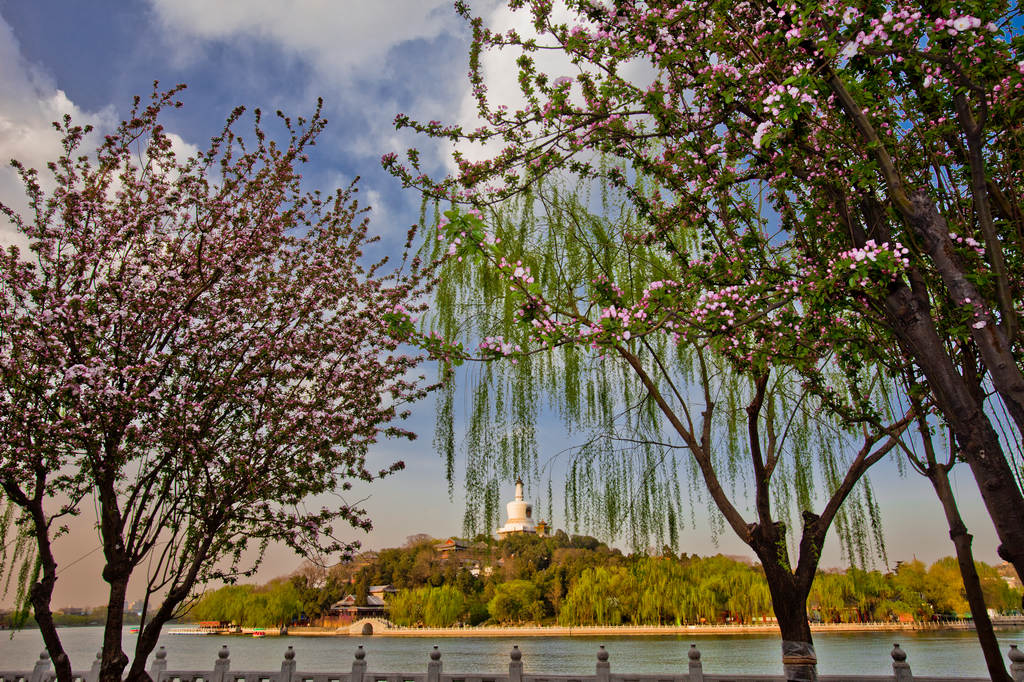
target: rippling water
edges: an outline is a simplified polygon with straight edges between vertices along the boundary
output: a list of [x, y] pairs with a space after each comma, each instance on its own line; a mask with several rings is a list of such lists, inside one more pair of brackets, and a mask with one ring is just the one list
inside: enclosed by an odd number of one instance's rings
[[[159, 643], [167, 648], [168, 669], [211, 669], [221, 646], [227, 644], [233, 670], [278, 670], [287, 646], [295, 647], [298, 671], [349, 671], [357, 645], [364, 645], [369, 672], [424, 672], [433, 644], [439, 647], [445, 672], [500, 673], [506, 670], [512, 645], [519, 645], [526, 673], [592, 674], [599, 645], [607, 648], [612, 671], [637, 673], [686, 672], [689, 644], [696, 643], [706, 672], [733, 674], [750, 673], [781, 673], [779, 637], [764, 635], [701, 635], [671, 636], [474, 638], [336, 637], [301, 637], [189, 636], [164, 634]], [[973, 632], [954, 631], [815, 633], [820, 674], [892, 674], [890, 652], [894, 642], [900, 642], [915, 675], [987, 676], [983, 658]], [[37, 630], [0, 634], [0, 669], [30, 670], [44, 644]], [[98, 627], [64, 628], [60, 633], [76, 670], [87, 669], [100, 645], [103, 630]], [[1003, 652], [1012, 644], [1024, 645], [1024, 628], [998, 632]], [[125, 646], [130, 649], [136, 636], [125, 630]]]

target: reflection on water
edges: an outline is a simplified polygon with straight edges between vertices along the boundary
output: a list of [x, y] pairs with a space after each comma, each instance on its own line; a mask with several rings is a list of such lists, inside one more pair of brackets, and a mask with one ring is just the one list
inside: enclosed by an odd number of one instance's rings
[[[419, 638], [373, 637], [298, 637], [188, 636], [167, 634], [159, 642], [167, 648], [168, 669], [211, 669], [221, 646], [227, 644], [233, 670], [279, 670], [285, 649], [294, 647], [299, 671], [349, 671], [357, 645], [364, 645], [369, 672], [425, 672], [429, 651], [438, 644], [445, 672], [501, 673], [506, 670], [512, 645], [519, 645], [525, 670], [531, 673], [592, 674], [599, 645], [607, 647], [613, 672], [651, 673], [664, 672], [686, 673], [689, 644], [695, 643], [701, 652], [704, 671], [724, 674], [781, 673], [779, 637], [764, 635], [701, 635], [638, 637]], [[895, 641], [902, 644], [914, 675], [952, 675], [985, 677], [987, 672], [973, 632], [950, 631], [866, 633], [818, 633], [814, 635], [821, 674], [892, 674], [890, 652]], [[36, 629], [13, 634], [0, 632], [0, 668], [30, 670], [44, 644]], [[76, 670], [88, 668], [101, 642], [101, 627], [63, 628], [60, 633]], [[1003, 652], [1012, 644], [1024, 645], [1024, 628], [998, 632]], [[125, 644], [129, 654], [136, 636], [125, 629]]]

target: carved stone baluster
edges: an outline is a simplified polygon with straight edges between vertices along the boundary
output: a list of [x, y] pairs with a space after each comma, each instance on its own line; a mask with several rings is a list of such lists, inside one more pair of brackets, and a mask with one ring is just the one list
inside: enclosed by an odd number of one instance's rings
[[50, 665], [50, 657], [48, 652], [44, 650], [40, 654], [38, 659], [35, 664], [30, 677], [30, 682], [43, 682], [49, 671]]
[[230, 666], [229, 649], [224, 644], [218, 652], [218, 660], [214, 663], [214, 667], [211, 682], [225, 682]]
[[514, 645], [510, 654], [509, 673], [509, 682], [522, 682], [523, 664], [521, 660], [522, 654], [517, 645]]
[[366, 671], [367, 664], [365, 660], [366, 653], [362, 645], [359, 645], [354, 654], [350, 678], [350, 682], [362, 682]]
[[435, 645], [429, 655], [430, 661], [428, 662], [427, 677], [427, 682], [440, 682], [442, 670], [441, 654], [437, 646]]
[[288, 646], [284, 656], [281, 667], [281, 672], [279, 682], [291, 682], [296, 670], [295, 652], [292, 646]]
[[102, 661], [102, 650], [97, 652], [96, 656], [86, 677], [86, 682], [98, 682], [99, 678]]
[[688, 658], [688, 682], [703, 682], [704, 679], [700, 652], [697, 648], [695, 644], [691, 644], [687, 654]]
[[1010, 667], [1010, 674], [1014, 682], [1024, 682], [1024, 652], [1020, 651], [1016, 645], [1010, 645], [1010, 650], [1007, 655], [1011, 662]]
[[610, 670], [609, 655], [604, 646], [600, 646], [597, 654], [596, 675], [596, 682], [609, 682], [610, 676]]
[[164, 646], [160, 646], [156, 652], [150, 666], [149, 675], [154, 682], [161, 682], [160, 677], [167, 669], [167, 662], [166, 658], [167, 654], [166, 650]]
[[893, 660], [893, 669], [896, 682], [913, 682], [913, 677], [909, 663], [906, 661], [907, 655], [900, 647], [899, 643], [895, 643], [894, 648], [891, 652], [891, 656]]

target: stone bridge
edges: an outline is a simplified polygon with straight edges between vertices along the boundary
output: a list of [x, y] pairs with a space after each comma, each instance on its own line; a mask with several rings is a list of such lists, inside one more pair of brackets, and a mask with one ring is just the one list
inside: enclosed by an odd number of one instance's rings
[[388, 620], [381, 618], [364, 618], [353, 622], [347, 629], [348, 635], [373, 635], [396, 627]]

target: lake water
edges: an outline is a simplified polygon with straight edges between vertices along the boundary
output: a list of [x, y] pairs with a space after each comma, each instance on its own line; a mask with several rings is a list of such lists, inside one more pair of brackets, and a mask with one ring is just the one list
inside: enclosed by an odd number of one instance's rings
[[[431, 646], [438, 644], [445, 672], [506, 673], [511, 648], [518, 644], [526, 673], [592, 674], [599, 645], [608, 649], [612, 672], [629, 673], [687, 672], [689, 644], [695, 643], [701, 652], [705, 672], [728, 674], [757, 673], [782, 673], [779, 638], [767, 635], [705, 635], [634, 637], [415, 638], [378, 636], [364, 637], [297, 637], [193, 636], [164, 634], [159, 643], [167, 648], [168, 669], [211, 669], [222, 644], [229, 647], [232, 670], [278, 670], [287, 646], [295, 648], [298, 671], [349, 671], [357, 645], [364, 645], [369, 672], [425, 672]], [[902, 644], [914, 675], [987, 676], [982, 655], [973, 631], [906, 631], [858, 633], [815, 633], [820, 674], [892, 674], [890, 651], [894, 642]], [[41, 636], [35, 629], [16, 633], [0, 632], [0, 669], [30, 670], [43, 647]], [[100, 645], [102, 629], [98, 627], [64, 628], [60, 633], [76, 670], [87, 669]], [[1003, 652], [1013, 643], [1024, 647], [1024, 628], [998, 632]], [[125, 645], [131, 647], [135, 636], [125, 631]]]

